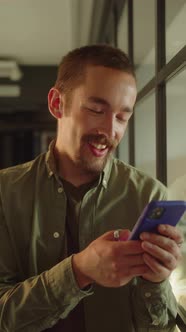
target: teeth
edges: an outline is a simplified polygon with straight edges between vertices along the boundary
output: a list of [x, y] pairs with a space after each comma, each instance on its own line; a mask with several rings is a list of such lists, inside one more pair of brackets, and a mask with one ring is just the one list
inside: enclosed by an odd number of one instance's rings
[[106, 145], [99, 144], [93, 143], [91, 143], [94, 147], [101, 150], [106, 148]]

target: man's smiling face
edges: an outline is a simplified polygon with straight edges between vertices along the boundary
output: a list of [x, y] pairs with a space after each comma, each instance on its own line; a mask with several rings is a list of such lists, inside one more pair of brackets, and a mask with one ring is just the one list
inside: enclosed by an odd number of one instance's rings
[[95, 173], [100, 173], [103, 169], [109, 156], [114, 150], [122, 139], [133, 111], [136, 98], [136, 82], [132, 75], [119, 70], [100, 66], [89, 66], [86, 70], [85, 78], [82, 84], [73, 90], [70, 104], [65, 102], [65, 95], [62, 97], [63, 115], [59, 121], [58, 130], [58, 144], [60, 144], [60, 150], [65, 157], [65, 165], [62, 167], [68, 167], [68, 161], [75, 166], [81, 168], [83, 172]]

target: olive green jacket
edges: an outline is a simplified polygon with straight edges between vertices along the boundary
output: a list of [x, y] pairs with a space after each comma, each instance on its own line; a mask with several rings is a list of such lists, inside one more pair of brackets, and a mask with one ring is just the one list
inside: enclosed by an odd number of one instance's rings
[[[137, 278], [125, 286], [118, 288], [106, 288], [96, 285], [89, 291], [80, 290], [75, 280], [71, 264], [71, 257], [67, 257], [67, 246], [65, 226], [67, 200], [62, 185], [57, 176], [51, 147], [49, 152], [38, 157], [33, 161], [1, 171], [0, 176], [0, 332], [39, 332], [53, 326], [60, 318], [64, 319], [73, 308], [82, 300], [84, 301], [86, 329], [87, 332], [134, 332], [173, 331], [174, 329], [177, 306], [168, 281], [156, 284]], [[108, 230], [123, 228], [132, 229], [142, 210], [150, 200], [166, 199], [166, 190], [162, 184], [148, 177], [134, 168], [115, 159], [111, 159], [107, 164], [97, 186], [86, 193], [83, 199], [80, 213], [79, 228], [79, 243], [80, 249], [84, 248], [93, 240]]]

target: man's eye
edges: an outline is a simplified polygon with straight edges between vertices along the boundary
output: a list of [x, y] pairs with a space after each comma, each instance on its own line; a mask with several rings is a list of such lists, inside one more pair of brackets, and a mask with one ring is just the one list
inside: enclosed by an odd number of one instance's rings
[[98, 114], [103, 114], [103, 111], [102, 110], [98, 110], [90, 108], [87, 108], [87, 110], [93, 113]]

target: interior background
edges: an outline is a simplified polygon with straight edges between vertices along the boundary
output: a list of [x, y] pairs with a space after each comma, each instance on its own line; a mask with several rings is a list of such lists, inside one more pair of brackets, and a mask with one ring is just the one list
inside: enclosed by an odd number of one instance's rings
[[[0, 0], [0, 169], [32, 159], [41, 152], [46, 150], [49, 140], [55, 135], [56, 123], [47, 110], [47, 94], [49, 89], [55, 81], [57, 68], [62, 56], [72, 49], [83, 45], [97, 43], [108, 43], [119, 47], [128, 53], [135, 65], [139, 92], [134, 115], [127, 132], [117, 152], [117, 156], [124, 161], [134, 165], [169, 185], [178, 177], [186, 173], [186, 71], [185, 67], [186, 53], [185, 38], [186, 6], [186, 0], [59, 0]], [[21, 72], [21, 78], [12, 73], [13, 69], [6, 67], [12, 62], [18, 65]]]

